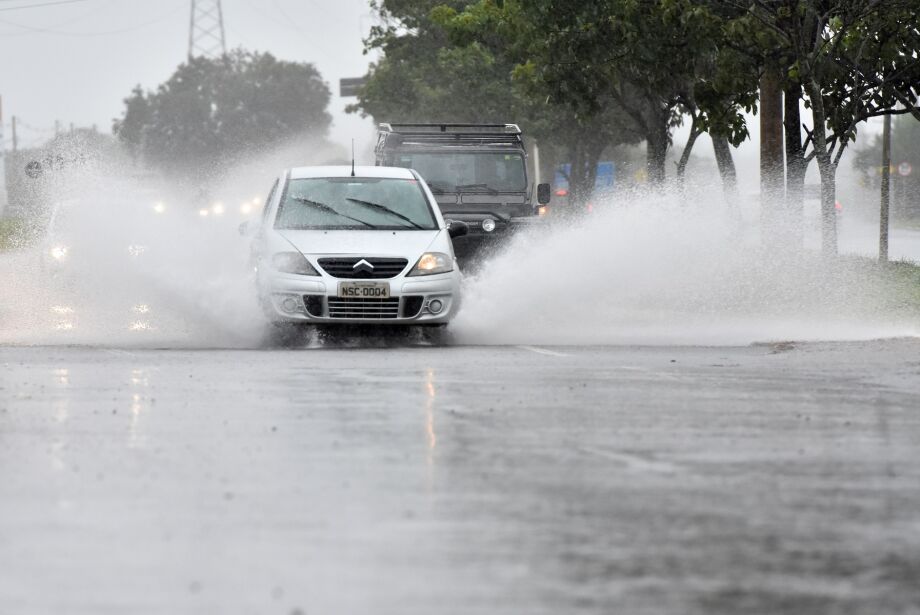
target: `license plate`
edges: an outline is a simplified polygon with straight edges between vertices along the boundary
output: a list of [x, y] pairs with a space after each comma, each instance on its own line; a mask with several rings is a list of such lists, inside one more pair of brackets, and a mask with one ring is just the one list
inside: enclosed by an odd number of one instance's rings
[[341, 298], [390, 298], [390, 283], [363, 282], [339, 282], [338, 295]]

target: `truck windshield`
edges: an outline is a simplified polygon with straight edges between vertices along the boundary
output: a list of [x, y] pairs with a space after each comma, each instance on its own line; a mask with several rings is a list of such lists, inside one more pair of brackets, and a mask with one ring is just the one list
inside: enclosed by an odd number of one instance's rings
[[437, 224], [427, 199], [418, 181], [409, 179], [349, 178], [326, 178], [292, 179], [287, 186], [275, 223], [276, 229], [331, 230], [437, 230]]
[[522, 154], [486, 152], [454, 153], [430, 152], [416, 152], [414, 153], [400, 153], [395, 157], [394, 166], [415, 169], [426, 181], [434, 192], [487, 192], [491, 191], [506, 192], [525, 192], [527, 188], [524, 158]]

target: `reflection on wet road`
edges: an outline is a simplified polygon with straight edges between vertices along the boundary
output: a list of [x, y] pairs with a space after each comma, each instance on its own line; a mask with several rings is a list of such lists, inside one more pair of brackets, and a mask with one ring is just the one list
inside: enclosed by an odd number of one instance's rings
[[758, 346], [743, 348], [351, 348], [287, 351], [160, 351], [83, 348], [0, 348], [0, 613], [166, 612], [171, 613], [611, 613], [906, 613], [920, 603], [920, 462], [915, 451], [920, 434], [920, 341]]

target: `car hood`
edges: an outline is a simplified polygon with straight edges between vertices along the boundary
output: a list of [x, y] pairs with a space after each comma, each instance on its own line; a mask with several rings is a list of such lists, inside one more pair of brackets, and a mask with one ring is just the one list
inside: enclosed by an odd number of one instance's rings
[[279, 235], [304, 254], [346, 254], [376, 256], [400, 256], [412, 259], [427, 251], [444, 231], [437, 230], [429, 231], [344, 231], [276, 230]]

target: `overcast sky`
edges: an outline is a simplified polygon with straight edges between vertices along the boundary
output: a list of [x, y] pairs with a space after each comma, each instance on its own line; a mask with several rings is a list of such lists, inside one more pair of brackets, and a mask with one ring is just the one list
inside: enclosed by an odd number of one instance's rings
[[[22, 146], [39, 144], [52, 133], [56, 119], [64, 125], [96, 126], [110, 132], [112, 121], [122, 113], [122, 101], [136, 84], [152, 89], [167, 78], [187, 56], [190, 0], [0, 0], [0, 93], [3, 99], [5, 131], [9, 147], [11, 115], [20, 118], [19, 136]], [[222, 0], [228, 46], [270, 52], [284, 60], [314, 62], [334, 93], [330, 108], [335, 120], [331, 138], [345, 145], [354, 136], [360, 145], [369, 144], [373, 137], [373, 122], [343, 113], [347, 101], [338, 98], [338, 80], [343, 77], [362, 76], [370, 60], [362, 54], [362, 40], [374, 21], [367, 0]]]

